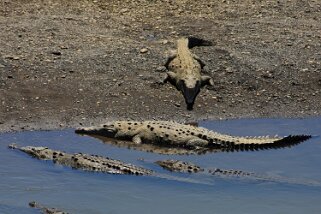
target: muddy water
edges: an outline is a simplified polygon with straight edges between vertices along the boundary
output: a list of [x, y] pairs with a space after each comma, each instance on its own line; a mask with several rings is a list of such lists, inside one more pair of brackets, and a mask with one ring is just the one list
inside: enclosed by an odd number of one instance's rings
[[[265, 150], [256, 152], [210, 153], [203, 155], [164, 155], [129, 149], [103, 143], [99, 140], [91, 137], [75, 135], [73, 130], [43, 132], [29, 132], [0, 134], [0, 213], [38, 213], [27, 206], [28, 202], [34, 200], [50, 207], [55, 207], [75, 214], [132, 213], [192, 213], [312, 213], [321, 213], [321, 138], [321, 117], [301, 120], [284, 119], [269, 119], [214, 121], [201, 122], [200, 125], [217, 131], [237, 135], [266, 135], [311, 134], [316, 136], [311, 139], [294, 147], [274, 150]], [[63, 150], [71, 153], [80, 152], [107, 156], [136, 164], [156, 171], [166, 178], [152, 177], [140, 177], [121, 175], [111, 175], [78, 171], [49, 162], [36, 160], [18, 151], [12, 151], [6, 147], [11, 143], [22, 145], [47, 146], [54, 149]], [[235, 169], [258, 173], [271, 177], [284, 178], [279, 181], [269, 181], [250, 179], [213, 177], [204, 174], [194, 175], [188, 175], [168, 172], [153, 164], [155, 160], [174, 158], [187, 161], [191, 161], [205, 168], [214, 168]]]

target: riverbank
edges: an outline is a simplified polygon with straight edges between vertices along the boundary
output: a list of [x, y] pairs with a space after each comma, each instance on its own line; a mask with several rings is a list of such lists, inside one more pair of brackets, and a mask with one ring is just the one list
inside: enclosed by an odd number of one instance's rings
[[[34, 130], [86, 126], [108, 120], [121, 119], [159, 119], [183, 121], [192, 121], [209, 118], [214, 119], [274, 117], [303, 117], [321, 115], [321, 109], [321, 22], [320, 18], [321, 4], [317, 2], [287, 1], [278, 2], [270, 1], [233, 3], [229, 1], [216, 2], [200, 1], [175, 2], [167, 1], [66, 1], [44, 2], [36, 0], [30, 2], [20, 1], [2, 1], [0, 9], [0, 98], [0, 131]], [[201, 90], [194, 107], [194, 111], [187, 111], [182, 95], [174, 88], [168, 84], [162, 86], [158, 83], [163, 74], [163, 65], [166, 60], [166, 52], [176, 47], [177, 37], [192, 35], [213, 41], [215, 45], [211, 47], [199, 47], [192, 50], [206, 63], [208, 74], [213, 77], [215, 85]]]

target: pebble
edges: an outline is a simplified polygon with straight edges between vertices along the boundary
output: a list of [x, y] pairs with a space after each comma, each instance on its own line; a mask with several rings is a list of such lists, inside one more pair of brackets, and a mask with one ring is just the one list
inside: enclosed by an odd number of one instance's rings
[[227, 67], [226, 70], [227, 73], [233, 73], [233, 71], [231, 67]]
[[5, 66], [6, 65], [0, 64], [0, 68], [4, 68]]
[[169, 41], [167, 40], [163, 40], [162, 43], [162, 44], [166, 45], [164, 44], [168, 44]]
[[18, 60], [21, 59], [17, 56], [5, 56], [4, 58], [12, 60]]
[[128, 9], [126, 8], [124, 8], [120, 10], [120, 13], [124, 13], [128, 12]]
[[140, 51], [140, 53], [147, 53], [148, 51], [148, 49], [146, 48], [142, 48]]
[[262, 77], [265, 78], [273, 78], [273, 74], [268, 71], [264, 72], [263, 71]]
[[164, 66], [160, 66], [156, 68], [156, 72], [165, 72], [166, 71], [166, 67]]
[[51, 51], [51, 54], [59, 56], [63, 54], [59, 51]]

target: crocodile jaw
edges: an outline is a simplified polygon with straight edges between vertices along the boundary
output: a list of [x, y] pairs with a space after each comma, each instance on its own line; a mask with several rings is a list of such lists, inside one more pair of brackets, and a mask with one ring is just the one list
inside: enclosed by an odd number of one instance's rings
[[200, 91], [201, 86], [200, 81], [196, 81], [195, 79], [191, 80], [192, 79], [188, 79], [186, 80], [181, 82], [180, 90], [181, 90], [185, 100], [186, 105], [187, 103], [187, 109], [192, 111], [194, 103], [196, 98]]
[[194, 109], [193, 108], [194, 103], [197, 96], [200, 91], [200, 88], [196, 86], [195, 88], [186, 88], [183, 90], [183, 94], [185, 101], [187, 105], [187, 109], [190, 110]]
[[107, 137], [109, 137], [114, 138], [118, 131], [114, 126], [113, 124], [103, 124], [105, 125], [89, 127], [85, 128], [79, 128], [74, 131], [78, 134], [96, 135], [99, 135]]

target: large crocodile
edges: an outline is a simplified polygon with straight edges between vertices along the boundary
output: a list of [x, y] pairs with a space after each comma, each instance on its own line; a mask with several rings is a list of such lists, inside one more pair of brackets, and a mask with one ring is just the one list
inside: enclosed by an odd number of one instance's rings
[[160, 146], [169, 147], [175, 147], [194, 150], [201, 148], [210, 148], [226, 150], [252, 150], [274, 148], [285, 147], [297, 144], [310, 138], [310, 135], [291, 135], [284, 137], [238, 137], [219, 133], [200, 127], [182, 124], [171, 121], [117, 121], [97, 126], [77, 129], [75, 133], [91, 135], [99, 135], [124, 140], [129, 140], [137, 144], [146, 143], [156, 144]]
[[202, 70], [205, 65], [197, 56], [190, 51], [190, 48], [197, 46], [209, 46], [213, 44], [211, 42], [193, 37], [186, 38], [182, 38], [177, 41], [177, 51], [172, 53], [169, 57], [165, 65], [168, 71], [164, 82], [168, 81], [181, 91], [185, 99], [186, 104], [188, 110], [192, 110], [196, 97], [200, 91], [201, 87], [205, 85], [213, 85], [214, 83], [211, 77], [206, 75], [201, 75]]

